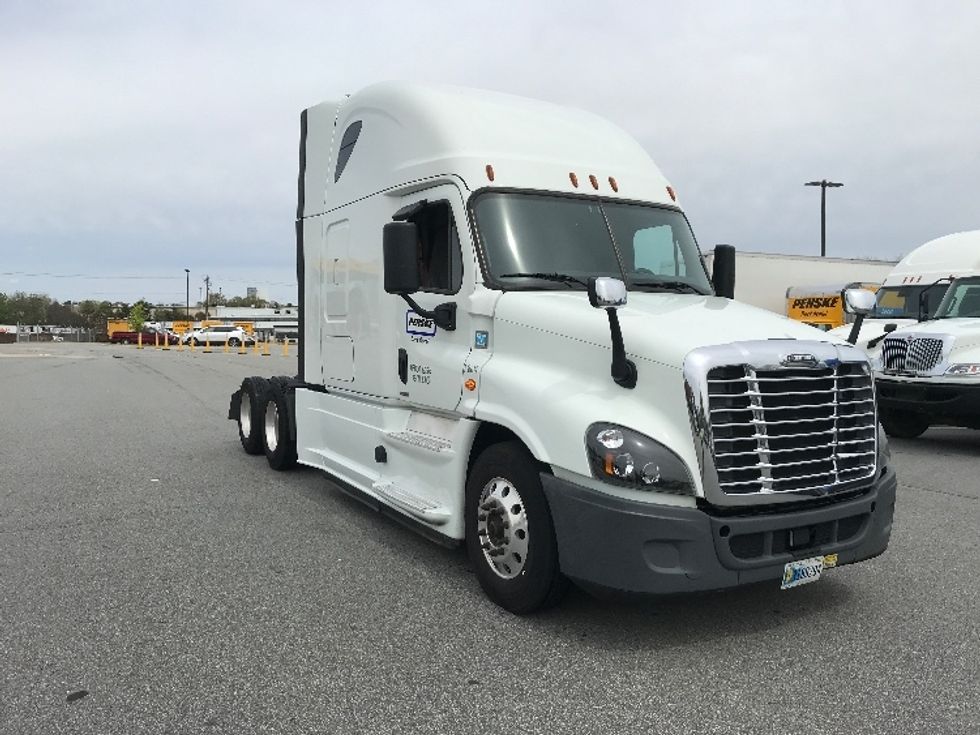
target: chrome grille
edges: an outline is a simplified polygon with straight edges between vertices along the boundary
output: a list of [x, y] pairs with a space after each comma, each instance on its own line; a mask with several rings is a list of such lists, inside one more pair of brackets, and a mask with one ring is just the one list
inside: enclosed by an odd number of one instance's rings
[[707, 373], [707, 390], [712, 452], [721, 490], [728, 495], [835, 490], [873, 477], [875, 470], [877, 425], [871, 371], [865, 362], [841, 362], [834, 367], [802, 368], [756, 368], [750, 365], [715, 366]]
[[932, 338], [901, 338], [891, 337], [884, 340], [882, 346], [882, 357], [884, 370], [891, 372], [924, 372], [932, 369], [941, 361], [943, 344], [942, 339]]

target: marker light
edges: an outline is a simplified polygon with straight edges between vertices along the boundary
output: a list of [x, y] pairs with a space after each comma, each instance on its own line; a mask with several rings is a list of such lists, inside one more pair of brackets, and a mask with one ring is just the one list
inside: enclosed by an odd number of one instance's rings
[[476, 381], [471, 378], [464, 381], [464, 387], [469, 391], [474, 391], [477, 385]]
[[589, 179], [591, 184], [596, 191], [599, 187], [597, 177], [594, 175], [589, 175]]
[[947, 375], [956, 376], [971, 376], [980, 377], [980, 364], [954, 364], [949, 367], [946, 372]]
[[570, 181], [573, 186], [573, 187], [577, 188], [578, 186], [578, 179], [577, 175], [573, 172], [570, 172], [569, 175]]
[[676, 202], [676, 195], [674, 190], [672, 186], [668, 186], [667, 185], [666, 190], [671, 199], [671, 200]]
[[494, 170], [491, 164], [487, 164], [485, 168], [487, 177], [490, 182], [494, 182], [495, 175]]
[[610, 176], [608, 179], [610, 186], [614, 192], [618, 192], [619, 190], [617, 181], [614, 177]]

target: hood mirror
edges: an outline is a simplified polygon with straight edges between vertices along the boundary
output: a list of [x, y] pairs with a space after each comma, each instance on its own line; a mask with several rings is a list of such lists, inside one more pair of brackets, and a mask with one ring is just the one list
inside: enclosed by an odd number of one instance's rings
[[844, 308], [847, 313], [858, 315], [865, 315], [874, 309], [876, 302], [876, 295], [868, 289], [846, 289], [844, 292]]
[[624, 282], [619, 279], [607, 277], [589, 277], [587, 284], [589, 302], [594, 308], [605, 309], [608, 316], [612, 345], [612, 353], [611, 376], [618, 385], [630, 389], [635, 387], [637, 379], [636, 364], [626, 358], [625, 348], [617, 312], [618, 308], [625, 305], [627, 301], [627, 290]]
[[851, 344], [855, 344], [859, 335], [865, 316], [873, 310], [876, 304], [876, 294], [866, 289], [847, 289], [842, 293], [845, 313], [857, 315], [846, 341]]
[[590, 303], [594, 308], [616, 308], [627, 305], [627, 290], [624, 282], [619, 279], [606, 277], [589, 278], [588, 291]]

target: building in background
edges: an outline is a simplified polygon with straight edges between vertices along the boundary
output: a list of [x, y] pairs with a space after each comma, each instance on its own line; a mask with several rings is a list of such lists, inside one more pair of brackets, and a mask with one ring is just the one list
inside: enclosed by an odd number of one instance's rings
[[246, 298], [251, 299], [258, 299], [258, 287], [246, 287]]
[[218, 306], [213, 309], [212, 319], [228, 324], [237, 323], [249, 323], [253, 325], [254, 332], [259, 340], [272, 339], [279, 341], [286, 339], [294, 341], [298, 338], [298, 327], [299, 311], [298, 307], [290, 306], [262, 308]]

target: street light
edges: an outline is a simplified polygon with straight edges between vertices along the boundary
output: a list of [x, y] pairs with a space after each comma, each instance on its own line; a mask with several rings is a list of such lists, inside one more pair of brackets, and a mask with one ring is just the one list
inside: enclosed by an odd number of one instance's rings
[[843, 183], [829, 181], [825, 179], [820, 181], [805, 182], [805, 186], [821, 186], [821, 257], [826, 257], [826, 241], [825, 237], [826, 225], [826, 188], [830, 187], [833, 188], [842, 187]]
[[190, 316], [189, 309], [189, 269], [185, 268], [186, 292], [186, 313], [188, 320]]

